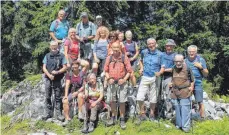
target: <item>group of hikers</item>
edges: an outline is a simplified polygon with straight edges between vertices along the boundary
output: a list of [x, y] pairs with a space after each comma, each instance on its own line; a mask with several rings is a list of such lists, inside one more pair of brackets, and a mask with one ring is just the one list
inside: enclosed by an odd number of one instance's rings
[[[191, 114], [191, 96], [193, 92], [197, 103], [198, 101], [200, 115], [203, 120], [204, 116], [202, 78], [207, 76], [208, 72], [205, 60], [198, 54], [196, 45], [190, 45], [187, 49], [188, 57], [186, 58], [182, 55], [173, 51], [176, 44], [174, 40], [168, 38], [165, 47], [166, 52], [162, 52], [157, 49], [158, 45], [155, 38], [148, 38], [146, 42], [148, 47], [140, 52], [137, 42], [132, 40], [133, 34], [129, 29], [126, 33], [115, 30], [110, 32], [107, 27], [103, 25], [102, 16], [96, 16], [96, 24], [89, 21], [87, 12], [81, 12], [81, 22], [77, 24], [76, 28], [70, 28], [69, 23], [65, 18], [65, 11], [60, 9], [57, 19], [52, 22], [50, 28], [50, 35], [52, 39], [50, 43], [50, 52], [46, 54], [43, 60], [43, 66], [46, 94], [46, 113], [43, 117], [44, 120], [54, 117], [53, 110], [55, 109], [55, 117], [59, 120], [68, 123], [72, 118], [72, 107], [77, 106], [78, 119], [84, 120], [84, 125], [81, 132], [85, 133], [92, 132], [95, 127], [95, 123], [99, 111], [104, 110], [110, 110], [110, 116], [106, 123], [107, 126], [114, 126], [118, 120], [118, 115], [120, 120], [120, 128], [126, 129], [126, 103], [128, 100], [128, 95], [133, 95], [136, 99], [137, 108], [135, 114], [138, 114], [135, 124], [141, 124], [142, 121], [149, 120], [153, 122], [157, 122], [155, 110], [161, 106], [156, 106], [158, 99], [160, 86], [165, 96], [166, 113], [171, 113], [175, 110], [175, 115], [176, 121], [175, 126], [185, 132], [189, 132], [190, 128]], [[148, 100], [150, 104], [150, 112], [147, 116], [144, 100]], [[141, 75], [139, 87], [136, 83], [135, 71]], [[54, 101], [51, 102], [52, 92], [54, 92]]]

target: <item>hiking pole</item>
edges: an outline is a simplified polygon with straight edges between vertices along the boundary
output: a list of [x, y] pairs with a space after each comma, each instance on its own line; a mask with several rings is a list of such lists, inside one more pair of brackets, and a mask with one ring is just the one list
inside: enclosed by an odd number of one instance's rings
[[[108, 85], [109, 89], [108, 88], [109, 92], [110, 93], [106, 92], [109, 94], [110, 94], [110, 100], [108, 97], [107, 101], [108, 100], [107, 102], [111, 104], [111, 100], [112, 96], [111, 91], [111, 85], [110, 84]], [[105, 135], [107, 135], [112, 128], [111, 126], [105, 133]], [[110, 112], [108, 112], [108, 117], [111, 118], [110, 116]], [[105, 127], [108, 127], [106, 122]]]
[[53, 80], [51, 80], [51, 94], [52, 92], [51, 96], [52, 108], [53, 118], [55, 115], [55, 93], [54, 89]]
[[[122, 87], [118, 84], [118, 80], [117, 82], [114, 82], [118, 85], [118, 89], [116, 89], [116, 122], [115, 127], [116, 125], [117, 127], [118, 121], [118, 113], [120, 109], [120, 87]], [[116, 130], [115, 129], [114, 133], [115, 135], [118, 131], [117, 128], [116, 126]], [[119, 94], [119, 95], [118, 96], [118, 94]]]
[[[161, 100], [160, 96], [162, 95], [160, 95], [161, 89], [161, 83], [162, 85], [161, 77], [157, 77], [156, 75], [156, 86], [158, 86], [158, 88], [156, 90], [156, 98], [158, 102], [156, 103], [159, 104], [160, 104]], [[160, 126], [160, 110], [158, 106], [157, 108], [157, 112], [159, 116], [158, 122], [159, 128]]]
[[193, 135], [193, 126], [192, 113], [192, 100], [190, 98], [190, 110], [191, 108], [190, 115], [191, 123], [192, 133]]
[[[85, 125], [87, 125], [87, 120], [88, 120], [88, 112], [87, 112], [87, 101], [88, 101], [88, 97], [85, 96], [85, 98], [84, 98], [84, 111], [85, 111], [85, 114], [84, 114], [84, 127], [85, 127]], [[81, 131], [82, 133], [87, 134], [89, 132], [87, 131], [88, 129], [85, 130], [85, 131], [83, 130]], [[88, 128], [88, 127], [87, 127]]]

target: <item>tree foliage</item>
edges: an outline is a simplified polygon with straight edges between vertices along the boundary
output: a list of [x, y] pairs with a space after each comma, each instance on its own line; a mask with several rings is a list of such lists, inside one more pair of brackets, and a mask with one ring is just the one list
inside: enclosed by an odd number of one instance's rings
[[175, 40], [177, 44], [176, 50], [184, 55], [188, 45], [194, 44], [198, 46], [198, 51], [206, 60], [210, 73], [208, 80], [218, 85], [215, 78], [216, 76], [221, 78], [220, 93], [226, 93], [229, 88], [229, 32], [229, 2], [223, 1], [214, 1], [210, 2], [202, 1], [189, 2], [185, 1], [99, 1], [44, 1], [36, 1], [31, 2], [27, 1], [16, 2], [8, 1], [2, 1], [1, 4], [2, 7], [1, 12], [2, 19], [1, 20], [2, 27], [1, 28], [1, 44], [2, 70], [7, 77], [2, 79], [2, 83], [6, 82], [6, 80], [19, 81], [23, 79], [28, 74], [35, 74], [41, 72], [42, 59], [48, 50], [48, 43], [50, 40], [48, 33], [51, 22], [56, 18], [57, 14], [60, 9], [65, 9], [68, 14], [68, 18], [73, 28], [80, 20], [79, 16], [82, 11], [88, 12], [90, 20], [94, 21], [96, 15], [102, 15], [104, 18], [107, 26], [112, 30], [119, 29], [123, 31], [130, 29], [134, 34], [134, 39], [139, 41], [140, 45], [144, 48], [146, 39], [150, 37], [153, 37], [157, 39], [160, 49], [164, 51], [164, 43], [167, 38], [171, 38]]

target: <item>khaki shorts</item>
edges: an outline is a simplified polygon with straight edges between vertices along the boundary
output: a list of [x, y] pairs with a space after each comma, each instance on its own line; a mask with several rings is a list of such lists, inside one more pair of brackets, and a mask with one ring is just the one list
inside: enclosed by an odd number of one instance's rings
[[150, 77], [142, 76], [140, 84], [137, 95], [137, 100], [140, 101], [144, 101], [146, 99], [146, 95], [150, 103], [157, 103], [157, 98], [156, 83], [156, 77], [154, 76], [155, 77]]
[[[115, 101], [117, 101], [117, 100], [121, 103], [123, 103], [127, 101], [127, 90], [128, 86], [127, 83], [122, 84], [124, 85], [119, 86], [118, 84], [108, 85], [107, 94], [107, 103]], [[116, 95], [117, 92], [117, 97]]]

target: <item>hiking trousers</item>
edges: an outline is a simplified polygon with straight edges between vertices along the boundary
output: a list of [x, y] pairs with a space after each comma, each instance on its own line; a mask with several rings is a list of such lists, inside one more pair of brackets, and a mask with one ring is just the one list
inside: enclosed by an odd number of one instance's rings
[[46, 93], [45, 97], [46, 96], [45, 100], [46, 108], [46, 113], [49, 113], [47, 114], [52, 115], [53, 112], [52, 111], [53, 106], [52, 105], [51, 99], [52, 93], [52, 88], [54, 91], [54, 95], [55, 99], [54, 104], [55, 104], [55, 108], [57, 115], [61, 114], [62, 106], [62, 98], [61, 98], [63, 91], [61, 84], [61, 80], [55, 80], [51, 81], [49, 78], [45, 78], [45, 89]]
[[183, 130], [188, 131], [190, 130], [191, 116], [191, 98], [189, 97], [190, 98], [180, 99], [172, 99], [172, 101], [175, 107], [176, 117], [176, 126], [177, 126]]

